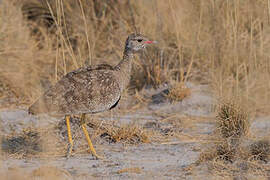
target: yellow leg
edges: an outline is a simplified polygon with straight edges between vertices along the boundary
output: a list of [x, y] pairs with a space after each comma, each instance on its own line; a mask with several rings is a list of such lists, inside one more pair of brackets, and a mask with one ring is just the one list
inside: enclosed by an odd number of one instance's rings
[[69, 157], [72, 151], [73, 147], [73, 142], [71, 133], [70, 124], [70, 116], [65, 116], [66, 124], [67, 125], [68, 137], [69, 145], [68, 146], [67, 157]]
[[91, 152], [93, 156], [94, 156], [99, 159], [103, 159], [103, 157], [97, 155], [92, 143], [91, 138], [90, 140], [89, 134], [86, 128], [85, 118], [85, 114], [82, 114], [81, 119], [81, 125], [85, 136], [89, 146]]

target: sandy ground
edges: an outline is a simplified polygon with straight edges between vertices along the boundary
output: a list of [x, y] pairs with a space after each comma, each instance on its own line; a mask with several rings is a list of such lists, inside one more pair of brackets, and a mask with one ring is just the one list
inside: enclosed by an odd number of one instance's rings
[[[110, 143], [101, 138], [97, 138], [93, 141], [97, 151], [106, 158], [103, 160], [97, 160], [85, 152], [80, 153], [75, 150], [74, 155], [68, 159], [63, 156], [43, 157], [27, 157], [17, 158], [14, 156], [6, 154], [2, 156], [2, 165], [0, 169], [1, 173], [16, 171], [22, 171], [26, 175], [37, 173], [40, 168], [47, 167], [57, 172], [59, 179], [145, 179], [202, 179], [216, 179], [205, 166], [199, 167], [197, 171], [188, 171], [189, 166], [195, 163], [204, 147], [207, 146], [205, 139], [213, 132], [215, 127], [213, 107], [211, 106], [216, 102], [210, 95], [207, 85], [200, 85], [188, 84], [192, 91], [191, 96], [180, 102], [171, 103], [163, 94], [166, 93], [166, 88], [155, 90], [149, 90], [145, 93], [150, 101], [144, 106], [130, 113], [121, 114], [112, 112], [107, 118], [109, 121], [117, 121], [117, 123], [128, 123], [133, 121], [143, 127], [165, 133], [168, 130], [178, 131], [178, 137], [173, 137], [169, 138], [165, 141], [155, 141], [148, 143], [141, 143], [134, 145], [126, 145], [122, 143]], [[0, 111], [1, 131], [1, 136], [7, 136], [22, 132], [26, 127], [37, 128], [41, 128], [64, 120], [46, 116], [42, 118], [28, 115], [25, 109], [4, 109]], [[251, 124], [251, 133], [253, 137], [263, 137], [270, 136], [270, 117], [257, 117]], [[167, 118], [176, 117], [181, 120], [180, 125], [176, 127]], [[53, 137], [64, 142], [67, 139], [56, 133]], [[79, 138], [79, 141], [86, 141]], [[120, 104], [121, 109], [124, 105]], [[78, 131], [73, 128], [72, 131]], [[106, 117], [103, 117], [104, 122]], [[44, 172], [50, 172], [49, 170]]]

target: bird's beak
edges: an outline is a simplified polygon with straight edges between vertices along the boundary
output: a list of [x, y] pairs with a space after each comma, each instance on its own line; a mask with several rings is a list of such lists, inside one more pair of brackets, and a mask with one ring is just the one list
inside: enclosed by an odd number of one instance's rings
[[143, 43], [148, 44], [157, 43], [157, 41], [146, 41]]

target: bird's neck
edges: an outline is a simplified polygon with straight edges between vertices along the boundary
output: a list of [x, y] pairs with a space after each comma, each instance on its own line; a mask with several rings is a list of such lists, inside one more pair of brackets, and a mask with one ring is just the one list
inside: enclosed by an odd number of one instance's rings
[[121, 90], [125, 89], [129, 83], [131, 74], [132, 62], [133, 56], [133, 52], [130, 50], [126, 48], [125, 49], [123, 55], [123, 59], [115, 66], [115, 70], [119, 75], [119, 82]]

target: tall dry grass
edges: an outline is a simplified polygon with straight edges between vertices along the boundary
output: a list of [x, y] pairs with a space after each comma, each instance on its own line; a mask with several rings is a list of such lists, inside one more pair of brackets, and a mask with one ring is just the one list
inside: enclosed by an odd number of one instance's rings
[[200, 83], [208, 83], [217, 97], [228, 98], [235, 97], [253, 113], [265, 113], [269, 112], [270, 67], [269, 62], [270, 38], [269, 34], [270, 30], [270, 18], [269, 0], [247, 0], [225, 1], [202, 0], [136, 1], [80, 1], [45, 0], [39, 1], [23, 0], [21, 1], [3, 1], [0, 5], [0, 79], [8, 85], [22, 101], [28, 104], [38, 97], [42, 92], [66, 73], [81, 66], [89, 64], [108, 63], [114, 65], [121, 59], [124, 41], [128, 34], [136, 30], [158, 41], [158, 46], [150, 48], [144, 53], [136, 58], [130, 88], [139, 90], [147, 85], [156, 87], [165, 82], [183, 82], [190, 80]]

